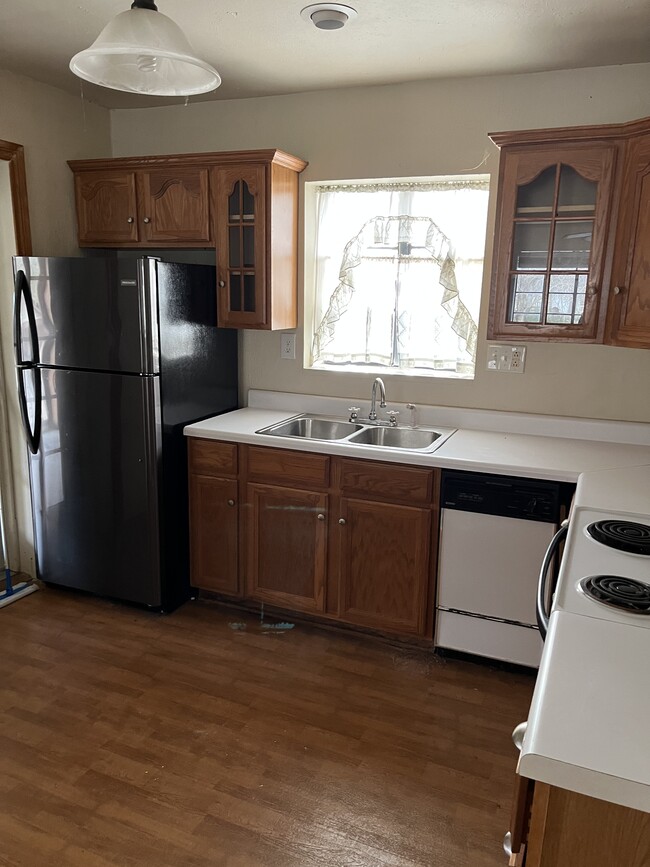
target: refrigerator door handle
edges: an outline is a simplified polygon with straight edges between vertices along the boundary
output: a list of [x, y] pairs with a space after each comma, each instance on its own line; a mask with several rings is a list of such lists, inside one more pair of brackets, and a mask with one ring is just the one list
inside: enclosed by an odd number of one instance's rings
[[[14, 340], [16, 364], [18, 368], [28, 368], [40, 362], [36, 320], [32, 296], [27, 278], [24, 271], [18, 270], [15, 275], [14, 292]], [[22, 303], [24, 299], [27, 315], [30, 335], [31, 349], [31, 359], [24, 359], [22, 353]]]
[[[31, 453], [36, 454], [40, 446], [42, 417], [42, 395], [41, 372], [40, 368], [23, 363], [18, 366], [17, 372], [18, 376], [18, 396], [21, 415], [28, 446]], [[34, 375], [34, 387], [35, 417], [33, 430], [31, 426], [24, 384], [24, 376], [26, 371], [32, 371]]]

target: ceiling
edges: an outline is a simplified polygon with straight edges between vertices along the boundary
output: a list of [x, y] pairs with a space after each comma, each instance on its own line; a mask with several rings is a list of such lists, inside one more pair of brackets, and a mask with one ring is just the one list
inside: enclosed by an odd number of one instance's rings
[[[312, 0], [157, 0], [158, 9], [182, 26], [199, 55], [218, 68], [224, 84], [213, 93], [192, 100], [240, 98], [332, 88], [462, 76], [552, 70], [650, 61], [650, 10], [648, 0], [344, 0], [358, 10], [358, 17], [341, 30], [323, 32], [301, 18], [300, 10]], [[71, 56], [91, 43], [110, 18], [129, 7], [130, 0], [0, 0], [0, 66], [79, 95], [80, 83], [67, 68]], [[183, 101], [128, 95], [83, 83], [84, 97], [108, 107], [139, 107]]]

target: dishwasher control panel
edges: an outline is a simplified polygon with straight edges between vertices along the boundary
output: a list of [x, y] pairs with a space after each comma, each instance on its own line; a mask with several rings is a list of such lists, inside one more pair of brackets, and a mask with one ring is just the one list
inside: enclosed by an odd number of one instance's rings
[[515, 477], [454, 471], [444, 471], [442, 478], [441, 508], [489, 514], [558, 524], [569, 505], [574, 486], [564, 483], [543, 481]]

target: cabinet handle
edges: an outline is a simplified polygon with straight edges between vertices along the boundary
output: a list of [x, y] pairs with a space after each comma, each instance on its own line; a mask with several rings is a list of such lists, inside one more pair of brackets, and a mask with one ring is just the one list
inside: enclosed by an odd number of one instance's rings
[[340, 526], [341, 525], [346, 525], [346, 519], [344, 518], [339, 518], [338, 522]]
[[625, 289], [621, 286], [615, 286], [613, 289], [613, 295], [617, 295], [621, 294], [624, 290]]
[[127, 219], [127, 223], [132, 224], [134, 222], [134, 218], [130, 216]]
[[325, 520], [325, 516], [323, 513], [319, 513], [316, 518], [320, 521], [324, 521]]
[[145, 217], [144, 216], [143, 221], [145, 224], [149, 224], [151, 221], [149, 217]]
[[226, 285], [224, 280], [219, 280], [218, 285], [220, 288], [224, 288], [225, 286]]
[[227, 504], [232, 507], [233, 506], [235, 505], [235, 500], [233, 499], [228, 499]]
[[512, 739], [513, 743], [519, 752], [521, 752], [523, 743], [523, 739], [527, 728], [527, 721], [524, 721], [517, 726], [514, 730], [512, 734]]
[[505, 834], [503, 844], [503, 848], [505, 853], [508, 858], [511, 858], [513, 853], [512, 850], [512, 835], [510, 831]]

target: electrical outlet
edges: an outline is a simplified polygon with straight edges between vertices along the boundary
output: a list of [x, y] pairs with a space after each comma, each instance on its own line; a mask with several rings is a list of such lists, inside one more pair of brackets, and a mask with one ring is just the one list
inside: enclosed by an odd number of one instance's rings
[[510, 371], [514, 373], [523, 373], [525, 368], [526, 346], [511, 346]]
[[292, 360], [296, 358], [295, 349], [295, 332], [289, 332], [281, 334], [281, 358]]
[[497, 345], [489, 344], [487, 350], [487, 370], [498, 370], [498, 363], [499, 351], [500, 347]]

